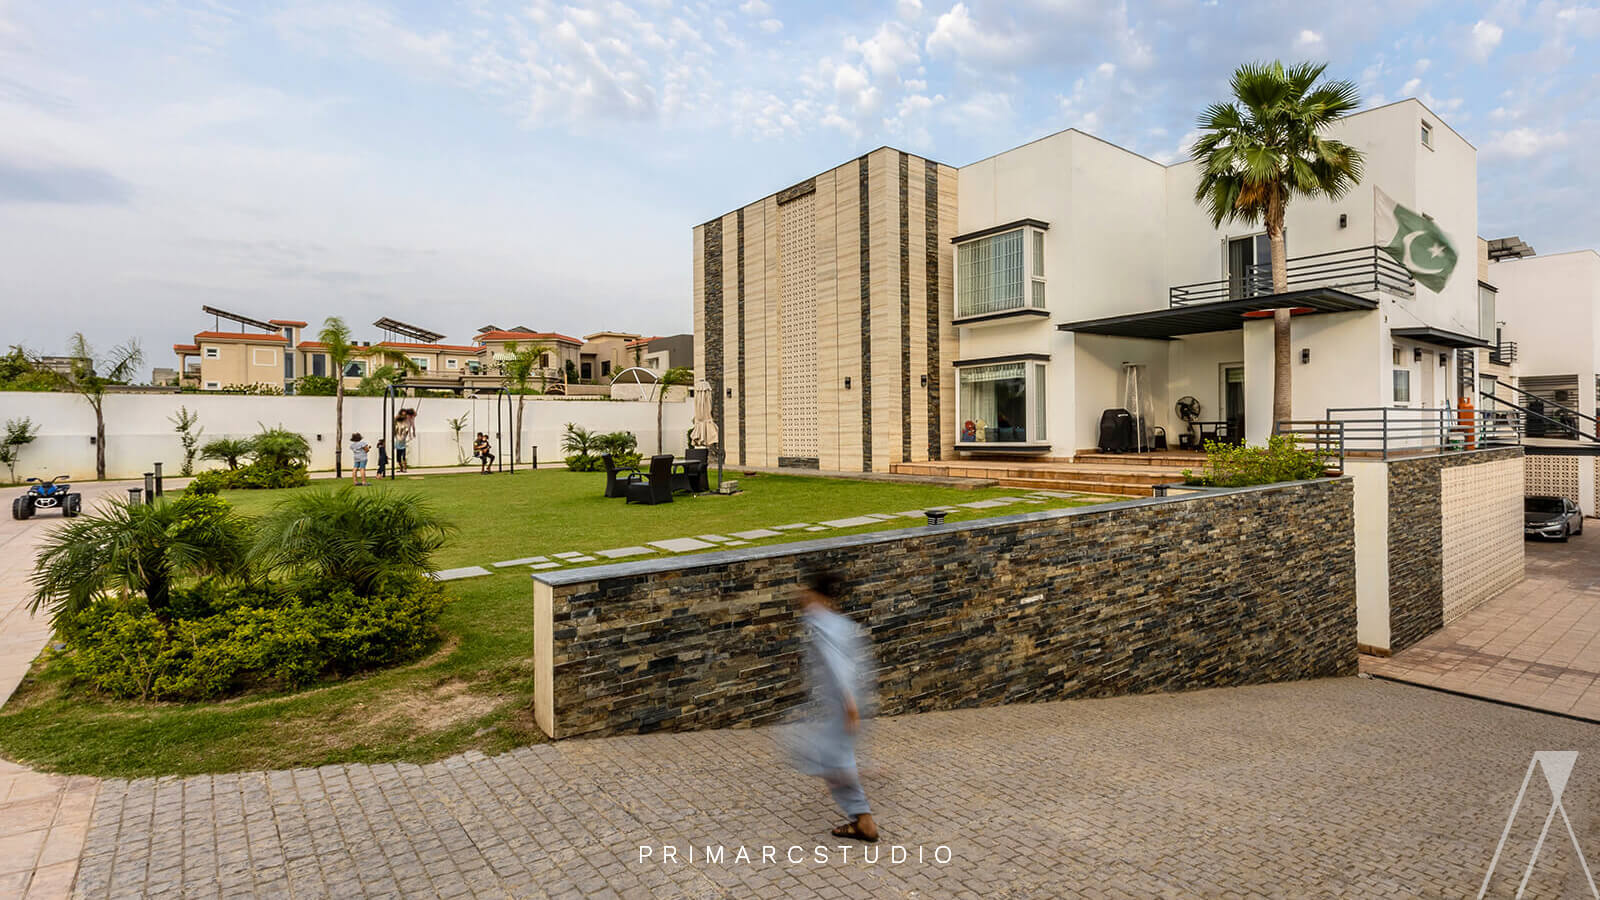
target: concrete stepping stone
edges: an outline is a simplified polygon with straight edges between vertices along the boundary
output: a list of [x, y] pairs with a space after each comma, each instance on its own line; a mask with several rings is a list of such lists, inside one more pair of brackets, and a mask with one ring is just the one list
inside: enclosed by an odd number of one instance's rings
[[498, 568], [530, 565], [534, 563], [545, 562], [549, 559], [543, 555], [492, 563], [493, 566]]
[[704, 534], [696, 536], [696, 539], [709, 542], [720, 543], [726, 543], [732, 540], [730, 537], [718, 534]]
[[462, 567], [435, 571], [431, 577], [438, 581], [450, 581], [489, 575], [490, 571], [480, 566]]
[[962, 507], [972, 509], [988, 509], [1008, 505], [1007, 502], [999, 500], [982, 500], [967, 503], [957, 504]]
[[925, 510], [919, 509], [917, 510], [910, 510], [897, 513], [894, 514], [895, 517], [914, 518], [925, 518]]
[[630, 546], [596, 551], [597, 556], [613, 559], [654, 553], [658, 551], [649, 547], [639, 546]]
[[1048, 491], [1042, 490], [1034, 493], [1030, 496], [1057, 499], [1072, 499], [1081, 495], [1076, 493], [1066, 492]]
[[828, 526], [822, 525], [814, 525], [805, 528], [804, 530], [808, 532], [814, 532], [828, 530]]
[[745, 546], [750, 544], [750, 541], [740, 540], [729, 540], [725, 546], [732, 547]]
[[746, 531], [734, 532], [734, 537], [741, 539], [746, 542], [759, 539], [771, 537], [780, 536], [782, 532], [769, 529], [754, 529]]
[[650, 542], [651, 546], [677, 553], [688, 552], [705, 549], [714, 548], [714, 544], [692, 538], [678, 538], [666, 540]]
[[810, 523], [792, 523], [790, 524], [774, 526], [774, 528], [780, 531], [788, 531], [810, 528]]
[[1046, 502], [1045, 500], [1034, 498], [1025, 498], [1022, 502], [1029, 504], [1042, 504]]
[[593, 561], [597, 558], [585, 555], [570, 558], [567, 562], [572, 563]]
[[879, 520], [889, 520], [897, 517], [897, 514], [868, 513], [863, 516]]
[[554, 557], [560, 559], [569, 560], [576, 557], [584, 555], [582, 552], [565, 552], [563, 553], [559, 553], [553, 554]]
[[[869, 516], [857, 516], [833, 520], [828, 520], [821, 523], [822, 525], [837, 528], [845, 528], [876, 524], [879, 519]], [[813, 530], [808, 527], [808, 531]]]
[[561, 567], [562, 563], [554, 562], [545, 562], [543, 563], [537, 563], [532, 565], [531, 568], [535, 570], [544, 570]]

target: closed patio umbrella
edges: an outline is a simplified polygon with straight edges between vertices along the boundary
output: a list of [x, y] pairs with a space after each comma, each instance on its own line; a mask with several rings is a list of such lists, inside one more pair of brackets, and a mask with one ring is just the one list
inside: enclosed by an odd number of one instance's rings
[[[691, 437], [694, 443], [708, 448], [719, 443], [719, 431], [712, 412], [713, 387], [707, 380], [698, 380], [695, 385], [695, 410], [692, 424]], [[717, 453], [718, 466], [718, 489], [722, 482], [720, 446]]]

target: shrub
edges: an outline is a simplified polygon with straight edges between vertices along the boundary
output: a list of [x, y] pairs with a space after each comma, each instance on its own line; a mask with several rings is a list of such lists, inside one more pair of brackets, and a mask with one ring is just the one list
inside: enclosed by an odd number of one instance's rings
[[312, 452], [308, 441], [303, 435], [281, 427], [269, 428], [263, 425], [261, 431], [250, 439], [250, 455], [254, 463], [270, 469], [280, 470], [307, 467]]
[[385, 592], [412, 590], [431, 568], [432, 553], [442, 546], [451, 529], [419, 495], [381, 489], [357, 489], [344, 484], [337, 489], [312, 491], [290, 496], [259, 520], [251, 557], [266, 572], [283, 575], [295, 583], [347, 588], [363, 598]]
[[305, 486], [310, 482], [307, 470], [302, 466], [292, 468], [278, 469], [263, 466], [259, 463], [253, 463], [235, 470], [220, 469], [204, 471], [193, 477], [185, 492], [192, 494], [215, 494], [222, 490], [249, 489], [275, 489]]
[[567, 423], [562, 442], [562, 448], [568, 455], [563, 458], [569, 470], [585, 472], [602, 470], [603, 465], [602, 455], [611, 454], [616, 465], [621, 468], [636, 467], [642, 458], [637, 451], [637, 437], [630, 432], [625, 431], [597, 434], [573, 423]]
[[337, 383], [333, 376], [321, 375], [302, 375], [295, 380], [295, 394], [302, 396], [335, 396]]
[[1208, 441], [1205, 445], [1207, 456], [1206, 470], [1198, 475], [1189, 470], [1184, 471], [1185, 484], [1201, 486], [1233, 487], [1320, 478], [1324, 470], [1323, 460], [1317, 453], [1299, 448], [1292, 435], [1274, 435], [1269, 438], [1266, 446], [1231, 445]]
[[229, 470], [237, 469], [240, 460], [251, 453], [251, 442], [249, 438], [230, 438], [224, 437], [210, 440], [200, 448], [199, 454], [201, 458], [225, 463]]

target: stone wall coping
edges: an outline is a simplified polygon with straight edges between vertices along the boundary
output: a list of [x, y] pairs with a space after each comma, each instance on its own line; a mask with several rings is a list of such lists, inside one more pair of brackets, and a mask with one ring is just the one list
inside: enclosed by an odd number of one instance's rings
[[1505, 453], [1509, 455], [1515, 450], [1515, 455], [1526, 455], [1524, 445], [1486, 447], [1469, 450], [1457, 450], [1434, 452], [1416, 455], [1392, 456], [1387, 459], [1376, 457], [1346, 456], [1345, 463], [1402, 463], [1441, 459], [1456, 459], [1486, 454]]
[[973, 529], [1044, 521], [1176, 503], [1201, 502], [1236, 494], [1282, 490], [1298, 487], [1352, 480], [1350, 475], [1336, 477], [1229, 488], [1212, 488], [1203, 492], [1164, 497], [1137, 498], [1107, 503], [945, 523], [933, 526], [924, 525], [835, 537], [609, 564], [557, 572], [539, 572], [531, 576], [534, 581], [554, 587], [723, 565], [916, 538], [953, 533]]

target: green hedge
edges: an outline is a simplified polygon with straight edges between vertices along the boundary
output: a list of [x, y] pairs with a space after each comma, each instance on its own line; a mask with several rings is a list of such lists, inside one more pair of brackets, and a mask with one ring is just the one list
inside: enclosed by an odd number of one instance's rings
[[1323, 476], [1325, 466], [1323, 459], [1317, 453], [1299, 448], [1294, 437], [1289, 435], [1273, 435], [1264, 446], [1223, 444], [1212, 441], [1206, 442], [1207, 463], [1205, 471], [1198, 473], [1184, 469], [1185, 484], [1199, 486], [1233, 487], [1312, 479]]
[[222, 490], [241, 489], [273, 489], [297, 487], [309, 484], [309, 476], [305, 466], [278, 467], [257, 462], [235, 469], [206, 470], [195, 475], [186, 490], [194, 494], [215, 494]]

